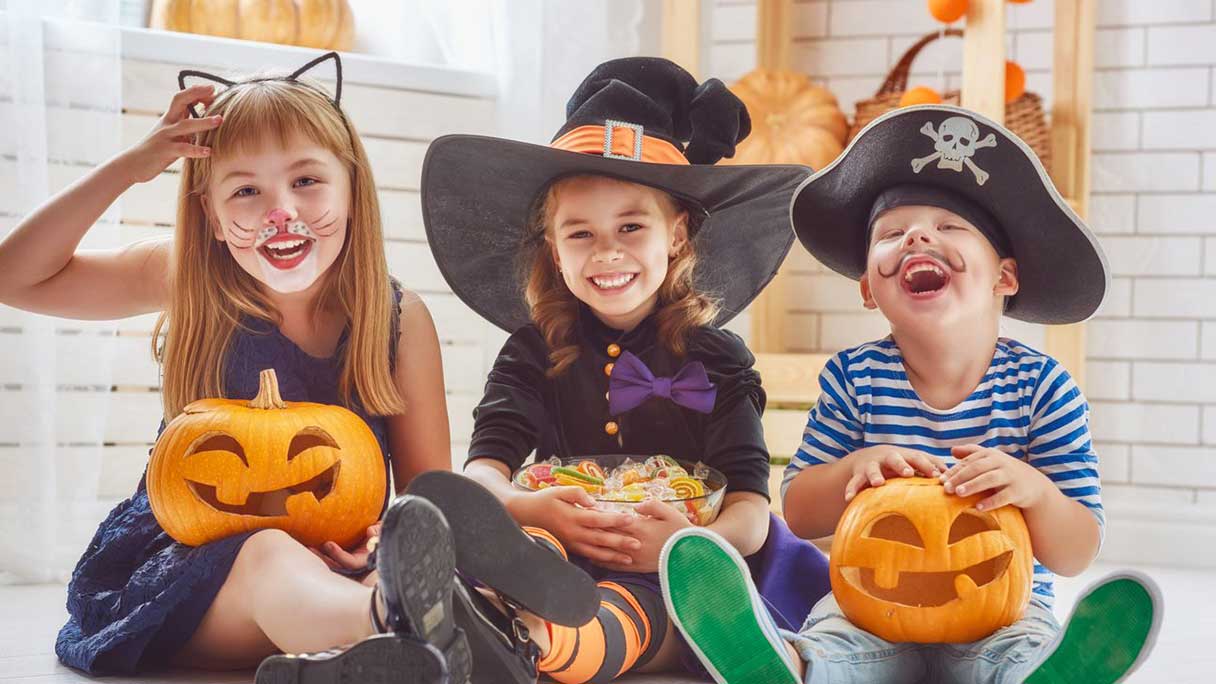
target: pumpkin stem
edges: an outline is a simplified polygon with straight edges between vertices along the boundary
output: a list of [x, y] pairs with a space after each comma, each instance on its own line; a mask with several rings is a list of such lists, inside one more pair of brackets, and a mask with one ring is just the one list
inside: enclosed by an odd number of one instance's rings
[[281, 397], [274, 369], [265, 369], [260, 372], [259, 379], [259, 390], [254, 399], [249, 402], [250, 408], [265, 409], [283, 409], [288, 407]]

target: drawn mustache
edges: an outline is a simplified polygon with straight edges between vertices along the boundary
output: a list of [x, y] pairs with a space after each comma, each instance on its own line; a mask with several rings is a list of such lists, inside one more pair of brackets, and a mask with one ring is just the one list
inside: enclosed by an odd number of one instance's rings
[[913, 252], [906, 253], [896, 262], [894, 267], [890, 272], [886, 271], [880, 262], [878, 270], [881, 277], [887, 278], [896, 277], [909, 259], [917, 257], [927, 256], [944, 265], [955, 272], [961, 273], [966, 272], [966, 265], [961, 258], [951, 259], [936, 249], [929, 248]]

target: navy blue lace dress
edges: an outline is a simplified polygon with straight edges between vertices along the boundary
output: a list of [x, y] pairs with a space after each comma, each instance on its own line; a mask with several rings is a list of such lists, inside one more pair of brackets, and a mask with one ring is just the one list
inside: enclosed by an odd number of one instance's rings
[[[172, 540], [157, 523], [151, 511], [143, 478], [133, 495], [110, 512], [75, 568], [67, 593], [68, 620], [56, 639], [56, 654], [64, 664], [94, 674], [127, 674], [165, 664], [192, 636], [222, 586], [241, 547], [251, 532], [193, 548]], [[257, 394], [259, 370], [275, 368], [283, 399], [341, 405], [339, 386], [340, 361], [347, 340], [345, 331], [332, 358], [316, 358], [305, 353], [267, 321], [249, 320], [234, 336], [225, 371], [226, 394], [233, 398], [251, 399]], [[367, 422], [380, 444], [388, 469], [389, 457], [385, 418], [370, 416], [358, 405], [350, 407]], [[389, 356], [394, 362], [397, 316]], [[399, 310], [402, 291], [394, 284], [395, 295]]]

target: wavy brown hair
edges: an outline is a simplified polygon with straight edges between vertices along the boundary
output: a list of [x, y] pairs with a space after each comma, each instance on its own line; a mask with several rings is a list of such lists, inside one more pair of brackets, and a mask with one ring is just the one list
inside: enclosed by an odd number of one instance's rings
[[[560, 375], [579, 357], [580, 349], [576, 333], [580, 302], [565, 284], [554, 260], [554, 218], [561, 188], [572, 181], [590, 177], [584, 174], [564, 178], [550, 185], [533, 212], [525, 239], [531, 248], [524, 250], [524, 265], [526, 269], [525, 299], [530, 308], [530, 316], [550, 348], [548, 378]], [[683, 246], [669, 262], [666, 276], [659, 288], [655, 314], [660, 342], [677, 357], [685, 356], [690, 337], [697, 328], [712, 324], [721, 309], [717, 299], [696, 290], [693, 278], [697, 259], [692, 238], [703, 220], [701, 209], [685, 205], [665, 192], [656, 191], [672, 215], [685, 214], [688, 238]]]
[[[349, 324], [349, 336], [341, 362], [340, 391], [348, 407], [356, 397], [371, 415], [399, 414], [404, 407], [390, 371], [388, 354], [394, 305], [385, 256], [379, 208], [368, 157], [353, 126], [319, 88], [301, 82], [278, 79], [241, 83], [219, 94], [206, 114], [224, 116], [224, 125], [199, 135], [196, 144], [212, 147], [211, 158], [185, 158], [180, 186], [169, 302], [153, 333], [154, 353], [162, 365], [163, 409], [166, 420], [174, 418], [187, 404], [199, 398], [224, 396], [223, 371], [229, 344], [244, 315], [280, 324], [280, 314], [262, 292], [256, 279], [244, 271], [230, 254], [226, 245], [214, 238], [200, 200], [208, 187], [214, 160], [255, 150], [269, 141], [285, 146], [298, 134], [331, 151], [349, 169], [351, 193], [347, 237], [337, 259], [324, 274], [316, 309], [336, 308], [344, 312]], [[157, 349], [157, 339], [168, 326], [163, 348]]]

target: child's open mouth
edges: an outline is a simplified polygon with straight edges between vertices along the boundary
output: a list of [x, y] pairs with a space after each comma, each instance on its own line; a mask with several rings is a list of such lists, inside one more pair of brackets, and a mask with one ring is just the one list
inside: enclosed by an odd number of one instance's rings
[[948, 286], [951, 277], [949, 270], [932, 258], [925, 256], [919, 256], [908, 259], [904, 264], [900, 274], [900, 282], [905, 292], [915, 297], [922, 298], [932, 297], [941, 292]]
[[293, 268], [302, 262], [312, 249], [314, 240], [290, 234], [286, 234], [271, 239], [261, 246], [258, 250], [268, 263], [277, 268], [285, 270]]
[[612, 273], [593, 276], [587, 279], [599, 290], [604, 293], [611, 293], [621, 291], [630, 285], [637, 277], [638, 273]]

